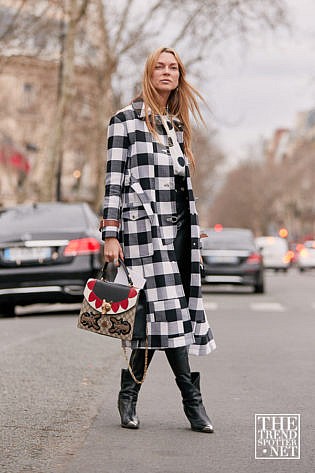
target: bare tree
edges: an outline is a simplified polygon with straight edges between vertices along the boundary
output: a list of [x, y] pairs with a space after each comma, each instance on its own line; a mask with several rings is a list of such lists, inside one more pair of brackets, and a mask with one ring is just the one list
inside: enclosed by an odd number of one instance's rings
[[195, 191], [197, 202], [199, 216], [201, 225], [206, 226], [208, 225], [210, 209], [217, 189], [217, 178], [218, 180], [217, 168], [223, 164], [225, 158], [223, 153], [216, 143], [215, 136], [215, 131], [201, 130], [195, 127], [193, 135], [193, 150], [196, 161], [196, 168], [191, 170], [193, 186]]
[[278, 219], [282, 218], [289, 229], [293, 239], [296, 240], [301, 236], [306, 234], [315, 235], [315, 204], [314, 200], [315, 190], [315, 145], [313, 141], [309, 141], [305, 138], [296, 148], [292, 155], [287, 157], [280, 163], [279, 168], [282, 177], [281, 182], [281, 193], [279, 198], [280, 206]]
[[273, 162], [268, 159], [260, 161], [254, 161], [250, 159], [242, 163], [228, 173], [223, 186], [217, 194], [210, 210], [210, 225], [220, 222], [226, 226], [243, 226], [251, 228], [258, 234], [267, 234], [277, 230], [284, 226], [289, 230], [289, 239], [298, 240], [307, 234], [312, 238], [315, 233], [315, 206], [314, 202], [315, 186], [315, 146], [313, 142], [305, 138], [300, 140], [293, 153], [284, 156], [280, 162]]
[[278, 209], [279, 203], [279, 199], [282, 189], [282, 173], [278, 166], [262, 162], [253, 161], [249, 159], [232, 170], [228, 173], [224, 184], [214, 199], [213, 205], [210, 211], [210, 226], [216, 223], [220, 223], [226, 226], [251, 228], [257, 235], [266, 234], [270, 229], [272, 223], [280, 223]]
[[[62, 153], [65, 129], [64, 122], [71, 99], [71, 88], [75, 74], [75, 64], [82, 63], [89, 65], [99, 75], [98, 87], [95, 92], [98, 96], [96, 113], [98, 120], [98, 136], [97, 140], [100, 151], [94, 159], [95, 190], [94, 201], [95, 207], [99, 206], [103, 189], [103, 179], [104, 157], [101, 151], [105, 140], [105, 125], [115, 107], [115, 103], [129, 101], [139, 79], [139, 65], [148, 52], [162, 43], [178, 48], [190, 70], [196, 77], [200, 77], [205, 58], [209, 59], [216, 46], [228, 38], [235, 37], [248, 40], [252, 34], [262, 29], [274, 29], [286, 21], [284, 0], [206, 0], [202, 1], [192, 0], [152, 0], [145, 2], [134, 0], [117, 0], [113, 1], [93, 0], [8, 0], [4, 3], [12, 6], [10, 20], [1, 33], [2, 54], [13, 54], [17, 47], [26, 51], [30, 39], [30, 54], [47, 57], [57, 57], [59, 32], [58, 26], [63, 19], [65, 27], [64, 49], [61, 58], [63, 66], [54, 124], [52, 126], [51, 140], [44, 175], [50, 178], [42, 180], [42, 199], [55, 198], [56, 179], [62, 163]], [[45, 41], [45, 33], [48, 23], [50, 30], [50, 42]], [[47, 18], [57, 19], [53, 28], [54, 22], [47, 22]], [[32, 41], [35, 37], [37, 41], [35, 47]], [[22, 23], [23, 27], [16, 28]]]
[[[109, 117], [106, 112], [110, 112], [116, 96], [120, 102], [128, 102], [130, 98], [130, 92], [137, 89], [134, 79], [139, 80], [139, 64], [152, 48], [160, 46], [162, 41], [165, 45], [165, 32], [167, 32], [167, 41], [169, 45], [184, 51], [184, 58], [191, 71], [200, 76], [201, 66], [205, 58], [209, 57], [212, 47], [225, 41], [227, 37], [240, 37], [244, 40], [248, 39], [253, 32], [263, 28], [273, 29], [286, 22], [285, 7], [285, 2], [281, 0], [266, 0], [263, 7], [261, 0], [242, 0], [235, 2], [234, 0], [180, 1], [157, 0], [139, 4], [136, 0], [124, 0], [115, 5], [111, 2], [106, 2], [106, 10], [103, 0], [95, 0], [98, 5], [98, 17], [103, 23], [99, 25], [102, 41], [94, 46], [101, 52], [99, 64], [101, 75], [100, 91], [102, 98], [106, 97], [107, 108], [100, 97], [99, 103], [102, 108], [98, 114], [100, 121], [100, 131]], [[95, 205], [99, 204], [103, 191], [103, 175], [100, 171], [103, 166], [103, 156], [99, 154], [100, 163], [96, 166], [98, 183]], [[199, 174], [200, 184], [205, 178], [206, 174]], [[209, 153], [206, 147], [201, 154], [205, 156]], [[161, 32], [163, 32], [163, 38], [161, 42]], [[205, 184], [205, 188], [210, 186]]]
[[44, 176], [47, 176], [41, 188], [41, 200], [60, 200], [61, 196], [60, 188], [62, 167], [63, 148], [66, 113], [71, 100], [75, 59], [75, 43], [78, 24], [85, 13], [89, 0], [69, 0], [64, 9], [65, 22], [67, 26], [64, 38], [62, 45], [60, 75], [57, 106], [56, 111], [56, 118], [54, 121], [51, 136], [51, 141], [48, 149], [46, 167]]

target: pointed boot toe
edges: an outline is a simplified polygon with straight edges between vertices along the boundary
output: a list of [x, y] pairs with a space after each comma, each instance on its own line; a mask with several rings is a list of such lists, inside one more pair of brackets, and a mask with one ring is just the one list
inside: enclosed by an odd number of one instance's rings
[[208, 424], [202, 427], [193, 427], [192, 425], [191, 429], [194, 431], [204, 433], [214, 433], [214, 429], [212, 424]]
[[124, 428], [134, 429], [138, 429], [140, 424], [139, 418], [136, 414], [135, 409], [135, 404], [132, 400], [128, 399], [123, 399], [120, 397], [118, 401], [118, 407], [121, 419], [121, 426]]
[[132, 419], [125, 423], [121, 423], [121, 427], [131, 429], [138, 429], [140, 424], [139, 420], [137, 419]]

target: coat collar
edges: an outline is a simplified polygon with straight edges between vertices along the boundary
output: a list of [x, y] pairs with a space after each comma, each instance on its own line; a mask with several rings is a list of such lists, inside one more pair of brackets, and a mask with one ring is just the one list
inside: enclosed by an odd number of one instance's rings
[[[137, 97], [139, 98], [134, 99], [131, 104], [135, 113], [139, 119], [144, 120], [145, 120], [145, 107], [143, 99], [141, 97]], [[173, 117], [172, 120], [176, 129], [179, 130], [183, 130], [183, 125], [181, 121], [176, 117]], [[162, 124], [160, 116], [156, 116], [155, 118], [157, 126]], [[151, 111], [149, 108], [149, 115], [151, 115]]]
[[[138, 97], [139, 98], [134, 99], [131, 104], [138, 118], [144, 120], [145, 118], [145, 107], [144, 102], [142, 98]], [[149, 114], [151, 114], [151, 110], [149, 108]]]

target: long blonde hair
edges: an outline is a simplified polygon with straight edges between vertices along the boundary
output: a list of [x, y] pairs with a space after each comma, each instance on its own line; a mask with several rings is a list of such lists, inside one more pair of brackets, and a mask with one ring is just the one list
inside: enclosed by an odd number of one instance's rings
[[175, 58], [178, 64], [179, 72], [179, 78], [178, 87], [170, 93], [167, 104], [168, 108], [168, 112], [172, 115], [177, 117], [183, 123], [184, 141], [184, 147], [185, 153], [191, 163], [195, 168], [195, 160], [191, 148], [191, 141], [192, 131], [190, 121], [189, 112], [191, 112], [196, 121], [200, 121], [205, 124], [197, 101], [197, 97], [204, 102], [204, 100], [200, 93], [191, 85], [186, 81], [186, 70], [177, 52], [173, 48], [160, 47], [149, 55], [146, 62], [142, 82], [142, 97], [144, 101], [145, 109], [145, 117], [146, 123], [150, 131], [156, 136], [155, 120], [150, 120], [150, 110], [154, 116], [165, 112], [161, 108], [159, 95], [152, 83], [152, 76], [155, 65], [161, 53], [171, 53]]

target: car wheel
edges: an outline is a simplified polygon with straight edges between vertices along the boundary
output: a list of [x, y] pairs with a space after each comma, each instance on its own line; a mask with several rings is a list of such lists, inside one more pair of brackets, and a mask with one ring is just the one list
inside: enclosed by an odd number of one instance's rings
[[0, 315], [3, 317], [15, 317], [15, 305], [10, 303], [0, 303]]
[[300, 272], [304, 272], [305, 270], [305, 268], [304, 267], [300, 267], [299, 270]]
[[254, 293], [259, 294], [263, 294], [265, 292], [264, 281], [258, 281], [254, 286]]

